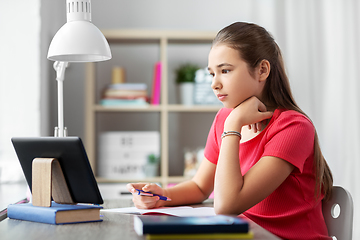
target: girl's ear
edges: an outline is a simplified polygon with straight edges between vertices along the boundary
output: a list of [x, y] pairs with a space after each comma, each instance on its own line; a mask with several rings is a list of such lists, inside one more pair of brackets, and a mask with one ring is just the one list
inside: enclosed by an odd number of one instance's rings
[[259, 65], [259, 80], [261, 81], [265, 81], [269, 75], [271, 67], [270, 64], [271, 63], [267, 60], [265, 59], [261, 61]]

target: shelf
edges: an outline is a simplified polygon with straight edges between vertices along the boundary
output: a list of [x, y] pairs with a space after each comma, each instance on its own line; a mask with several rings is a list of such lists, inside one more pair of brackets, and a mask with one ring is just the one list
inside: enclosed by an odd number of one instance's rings
[[162, 111], [177, 112], [216, 112], [223, 106], [217, 105], [192, 105], [190, 106], [178, 104], [174, 104], [170, 105], [159, 105], [137, 106], [117, 106], [105, 107], [101, 105], [94, 105], [94, 111], [101, 112], [158, 112]]
[[[165, 186], [169, 183], [176, 183], [191, 179], [183, 176], [172, 176], [181, 174], [183, 147], [204, 144], [208, 132], [207, 125], [211, 126], [212, 116], [220, 109], [222, 105], [194, 105], [188, 106], [175, 103], [174, 96], [176, 84], [168, 78], [173, 78], [172, 71], [181, 61], [200, 60], [206, 62], [208, 49], [217, 32], [209, 31], [188, 31], [136, 29], [107, 29], [102, 31], [111, 46], [115, 49], [112, 61], [100, 63], [86, 63], [85, 108], [86, 114], [85, 123], [85, 145], [91, 165], [96, 175], [98, 137], [104, 126], [99, 124], [107, 124], [118, 116], [112, 116], [112, 113], [121, 113], [121, 119], [127, 119], [128, 123], [142, 122], [138, 129], [158, 129], [160, 133], [160, 150], [161, 160], [159, 177], [140, 179], [110, 179], [97, 177], [98, 182], [157, 182]], [[109, 79], [108, 75], [113, 65], [124, 64], [129, 70], [133, 66], [138, 71], [147, 71], [136, 79], [146, 79], [142, 76], [149, 76], [149, 71], [153, 71], [152, 65], [157, 61], [162, 61], [161, 80], [161, 105], [133, 106], [103, 106], [98, 103], [101, 89], [107, 84], [104, 79]], [[196, 126], [197, 136], [182, 142], [176, 138], [183, 135], [189, 137], [192, 131], [186, 126], [180, 126], [186, 124], [193, 125], [194, 121], [202, 126]], [[149, 117], [138, 113], [150, 113], [149, 121], [133, 121], [130, 117], [144, 118]], [[117, 122], [112, 122], [104, 128], [108, 131], [118, 127]], [[178, 46], [191, 49], [184, 58], [179, 58], [185, 52]], [[108, 117], [109, 121], [102, 121], [102, 117]], [[133, 49], [137, 49], [133, 55], [129, 52]], [[168, 169], [176, 169], [174, 173]], [[121, 56], [120, 52], [125, 54]]]
[[120, 29], [122, 30], [114, 29], [107, 29], [102, 31], [106, 38], [109, 42], [125, 40], [142, 40], [146, 41], [153, 40], [158, 40], [163, 38], [175, 41], [183, 41], [191, 43], [198, 41], [204, 41], [208, 42], [212, 40], [216, 33], [212, 31], [187, 31], [165, 30], [159, 30], [137, 29]]
[[171, 112], [216, 112], [223, 106], [217, 105], [183, 105], [177, 104], [179, 105], [173, 104], [172, 105], [168, 105], [166, 106], [168, 111]]
[[[137, 182], [140, 180], [138, 179], [129, 179], [131, 178], [123, 179], [111, 179], [99, 177], [96, 177], [97, 182], [104, 183], [104, 182], [109, 183], [126, 182]], [[143, 179], [140, 181], [145, 182], [161, 182], [161, 177], [152, 177], [154, 178], [149, 178]]]
[[[158, 182], [162, 183], [164, 182], [162, 177], [156, 177], [140, 179], [129, 179], [131, 178], [125, 179], [109, 179], [100, 177], [96, 177], [97, 182], [102, 183], [115, 183], [122, 182], [126, 183], [137, 182], [139, 181], [147, 183], [148, 182], [153, 182], [157, 183]], [[169, 183], [179, 183], [191, 179], [190, 177], [178, 176], [170, 176], [166, 177], [166, 182]]]
[[148, 106], [117, 106], [107, 107], [100, 105], [94, 105], [93, 110], [99, 112], [157, 112], [161, 111], [161, 106], [150, 105]]
[[179, 183], [184, 181], [192, 179], [190, 177], [178, 176], [169, 176], [168, 179], [168, 183]]

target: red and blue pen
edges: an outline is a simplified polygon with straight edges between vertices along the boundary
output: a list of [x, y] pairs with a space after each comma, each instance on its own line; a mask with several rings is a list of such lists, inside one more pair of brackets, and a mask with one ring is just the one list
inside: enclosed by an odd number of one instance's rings
[[160, 200], [167, 201], [171, 201], [171, 199], [161, 195], [155, 194], [150, 192], [146, 192], [142, 190], [138, 189], [134, 189], [137, 191], [138, 191], [138, 195], [145, 196], [158, 196]]

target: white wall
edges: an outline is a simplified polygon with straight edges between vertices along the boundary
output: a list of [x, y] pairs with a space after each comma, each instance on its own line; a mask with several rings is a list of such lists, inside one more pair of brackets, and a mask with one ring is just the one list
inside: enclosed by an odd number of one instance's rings
[[40, 39], [40, 0], [17, 0], [15, 1], [0, 1], [0, 28], [1, 32], [0, 43], [0, 147], [0, 181], [14, 181], [23, 180], [23, 174], [11, 143], [10, 138], [18, 136], [40, 136], [40, 65], [39, 61]]

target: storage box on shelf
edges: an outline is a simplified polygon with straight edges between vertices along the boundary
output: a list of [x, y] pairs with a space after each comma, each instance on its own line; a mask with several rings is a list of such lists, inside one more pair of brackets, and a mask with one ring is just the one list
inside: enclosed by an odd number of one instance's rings
[[[98, 178], [98, 181], [113, 182], [121, 182], [144, 181], [158, 182], [165, 185], [182, 181], [186, 179], [184, 176], [169, 176], [169, 126], [169, 114], [178, 114], [188, 113], [192, 114], [207, 113], [212, 114], [211, 117], [220, 109], [221, 105], [198, 105], [186, 106], [178, 104], [170, 104], [173, 100], [169, 101], [169, 64], [168, 52], [170, 44], [184, 45], [203, 43], [210, 44], [216, 33], [208, 31], [172, 31], [150, 30], [102, 30], [111, 47], [120, 44], [128, 43], [135, 44], [141, 44], [146, 43], [157, 44], [159, 48], [158, 59], [155, 61], [160, 61], [162, 65], [161, 70], [161, 101], [159, 105], [151, 105], [139, 107], [118, 106], [114, 107], [105, 107], [99, 104], [99, 88], [97, 82], [102, 80], [97, 73], [97, 63], [87, 63], [86, 66], [85, 100], [86, 104], [85, 127], [85, 142], [86, 148], [92, 168], [96, 175], [98, 141], [99, 125], [98, 118], [103, 114], [134, 114], [138, 113], [145, 114], [153, 114], [158, 115], [159, 121], [158, 131], [160, 132], [161, 151], [160, 152], [160, 176], [144, 179], [110, 179]], [[202, 134], [205, 143], [206, 138], [208, 131], [195, 134]], [[206, 63], [207, 56], [205, 54], [203, 57]], [[157, 129], [147, 129], [153, 131]], [[123, 131], [129, 130], [125, 128]], [[189, 56], [190, 61], [192, 56]]]

